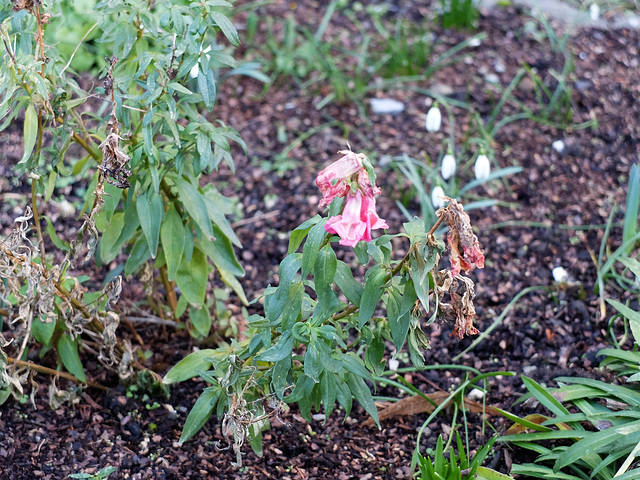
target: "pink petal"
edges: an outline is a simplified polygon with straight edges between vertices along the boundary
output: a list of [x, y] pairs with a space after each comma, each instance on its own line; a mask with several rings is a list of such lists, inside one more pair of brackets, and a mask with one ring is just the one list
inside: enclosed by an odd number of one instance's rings
[[362, 195], [360, 191], [355, 194], [348, 194], [346, 204], [342, 215], [335, 216], [329, 219], [324, 228], [329, 233], [333, 233], [337, 234], [341, 237], [340, 244], [353, 247], [361, 240], [365, 234], [367, 227], [366, 223], [361, 220], [361, 215]]
[[316, 183], [323, 195], [320, 205], [322, 207], [330, 204], [334, 198], [345, 196], [349, 190], [349, 186], [347, 180], [361, 168], [362, 164], [362, 155], [354, 153], [350, 151], [339, 151], [345, 155], [321, 171], [319, 173], [316, 179]]

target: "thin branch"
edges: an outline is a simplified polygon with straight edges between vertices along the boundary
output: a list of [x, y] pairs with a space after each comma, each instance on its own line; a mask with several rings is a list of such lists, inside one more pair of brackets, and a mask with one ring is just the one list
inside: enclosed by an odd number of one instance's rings
[[74, 382], [78, 384], [85, 384], [90, 387], [106, 391], [110, 390], [109, 388], [101, 384], [93, 382], [83, 382], [72, 374], [42, 366], [29, 361], [23, 361], [8, 357], [7, 360], [9, 364], [13, 364], [21, 367], [25, 367], [46, 374], [57, 376]]

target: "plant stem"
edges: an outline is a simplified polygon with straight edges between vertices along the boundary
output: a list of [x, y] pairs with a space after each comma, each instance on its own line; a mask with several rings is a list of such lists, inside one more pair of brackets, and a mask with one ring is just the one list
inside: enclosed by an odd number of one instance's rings
[[[69, 373], [53, 369], [36, 364], [30, 361], [24, 361], [8, 357], [7, 360], [9, 364], [14, 364], [21, 367], [26, 367], [41, 373], [57, 376], [74, 382], [78, 384], [85, 384], [80, 379]], [[101, 390], [108, 391], [109, 388], [101, 384], [93, 382], [86, 382], [86, 385]]]
[[176, 317], [177, 307], [177, 297], [175, 291], [175, 285], [173, 281], [169, 281], [167, 273], [167, 268], [165, 264], [159, 269], [161, 280], [165, 288], [166, 292], [166, 296], [170, 307], [173, 313], [174, 319], [178, 320]]
[[[42, 265], [46, 264], [45, 263], [45, 249], [43, 236], [40, 221], [38, 210], [37, 200], [36, 185], [37, 180], [36, 176], [32, 176], [31, 193], [32, 206], [34, 225], [35, 223], [38, 238], [40, 253], [40, 257]], [[41, 124], [39, 116], [39, 128]]]

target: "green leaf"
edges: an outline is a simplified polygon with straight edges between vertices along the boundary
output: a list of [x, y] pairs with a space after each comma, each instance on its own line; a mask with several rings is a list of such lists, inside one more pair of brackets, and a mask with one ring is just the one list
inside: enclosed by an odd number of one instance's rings
[[218, 26], [221, 30], [227, 39], [232, 45], [237, 46], [240, 44], [239, 38], [236, 30], [233, 24], [226, 16], [221, 13], [213, 11], [210, 15], [213, 20]]
[[202, 305], [204, 302], [208, 280], [208, 275], [210, 271], [210, 266], [204, 254], [200, 250], [196, 248], [193, 253], [191, 261], [189, 263], [184, 256], [176, 274], [175, 280], [183, 295], [190, 304], [195, 305]]
[[320, 380], [321, 384], [321, 390], [322, 400], [325, 411], [325, 417], [324, 424], [326, 424], [328, 418], [334, 408], [337, 396], [336, 375], [327, 371], [322, 372]]
[[178, 443], [181, 445], [196, 434], [205, 424], [212, 414], [216, 404], [220, 398], [221, 392], [219, 389], [211, 389], [207, 388], [201, 394], [191, 410], [187, 418], [180, 438]]
[[68, 242], [65, 241], [59, 238], [50, 219], [46, 216], [44, 216], [47, 223], [46, 230], [53, 244], [59, 249], [65, 251], [69, 251], [70, 248]]
[[319, 215], [315, 215], [315, 216], [307, 220], [291, 232], [288, 248], [288, 255], [292, 254], [297, 250], [304, 239], [312, 227], [319, 222], [323, 218]]
[[192, 353], [181, 360], [169, 370], [163, 379], [163, 383], [167, 385], [169, 384], [181, 382], [192, 378], [198, 376], [198, 371], [206, 371], [210, 369], [213, 361], [212, 356], [217, 351], [213, 349], [203, 349]]
[[476, 471], [476, 480], [513, 480], [512, 476], [500, 473], [496, 471], [486, 467], [479, 467]]
[[32, 325], [32, 331], [36, 340], [44, 346], [48, 346], [50, 342], [56, 326], [56, 321], [51, 321], [47, 323], [42, 321], [42, 315], [35, 318]]
[[211, 220], [208, 213], [207, 207], [202, 195], [197, 188], [187, 181], [182, 178], [177, 178], [174, 183], [180, 197], [180, 199], [189, 214], [201, 230], [210, 240], [214, 240], [214, 235]]
[[613, 446], [614, 442], [620, 442], [626, 436], [636, 432], [640, 432], [640, 420], [627, 423], [620, 427], [613, 427], [597, 432], [591, 432], [584, 438], [575, 443], [561, 453], [558, 457], [554, 466], [554, 470], [556, 471], [566, 466], [574, 464], [592, 452], [601, 451], [610, 451]]
[[623, 316], [629, 320], [630, 327], [636, 343], [640, 345], [640, 313], [632, 309], [618, 301], [613, 299], [607, 299], [607, 302], [616, 308]]
[[44, 202], [47, 203], [50, 201], [52, 195], [54, 190], [58, 172], [56, 170], [52, 170], [49, 175], [46, 189], [45, 193]]
[[230, 273], [236, 276], [242, 277], [245, 273], [243, 268], [237, 260], [233, 247], [229, 239], [219, 230], [217, 226], [213, 226], [213, 232], [216, 238], [212, 241], [204, 240], [200, 243], [200, 247], [213, 262], [216, 267], [221, 270], [225, 270]]
[[201, 64], [197, 80], [198, 78], [198, 87], [207, 111], [211, 111], [215, 103], [217, 92], [214, 74], [211, 68], [203, 69]]
[[154, 194], [149, 190], [137, 198], [136, 203], [137, 211], [141, 227], [147, 241], [151, 257], [155, 258], [157, 250], [160, 233], [160, 228], [162, 223], [164, 212], [163, 204], [161, 195]]
[[19, 165], [25, 163], [30, 157], [36, 143], [38, 131], [38, 117], [33, 103], [30, 103], [27, 108], [25, 113], [23, 137], [24, 151], [22, 158], [18, 164]]
[[346, 379], [349, 387], [353, 395], [365, 410], [373, 419], [378, 427], [380, 429], [380, 425], [377, 408], [374, 401], [369, 388], [362, 377], [351, 374], [347, 374]]
[[316, 346], [317, 338], [313, 338], [307, 347], [304, 358], [304, 371], [306, 375], [313, 379], [314, 383], [319, 383], [320, 379], [319, 377], [323, 370], [322, 365], [320, 361], [320, 355], [317, 347]]
[[313, 269], [321, 246], [328, 235], [324, 228], [327, 218], [324, 218], [310, 229], [308, 236], [303, 248], [302, 265], [302, 278], [305, 279]]
[[176, 82], [169, 82], [167, 85], [168, 88], [183, 94], [187, 95], [191, 95], [194, 93], [182, 85]]
[[165, 258], [167, 265], [167, 271], [169, 280], [173, 280], [176, 274], [182, 259], [184, 248], [184, 226], [181, 218], [174, 206], [175, 205], [171, 205], [165, 216], [164, 220], [161, 227], [160, 234]]
[[78, 346], [77, 341], [72, 340], [68, 333], [63, 333], [58, 340], [58, 352], [63, 364], [67, 370], [82, 382], [86, 384], [87, 380], [78, 351]]
[[522, 374], [521, 378], [526, 387], [534, 396], [542, 404], [553, 413], [556, 415], [568, 415], [569, 411], [543, 387], [532, 379]]
[[117, 241], [124, 226], [124, 218], [125, 216], [123, 212], [116, 212], [112, 217], [109, 227], [102, 234], [100, 241], [100, 253], [103, 263], [107, 264], [114, 260], [120, 251], [122, 244]]
[[242, 244], [233, 230], [227, 219], [221, 211], [219, 206], [206, 195], [202, 197], [207, 207], [209, 217], [222, 233], [227, 238], [235, 245], [241, 248]]
[[326, 244], [320, 251], [314, 266], [314, 282], [316, 291], [317, 291], [319, 303], [321, 303], [327, 299], [328, 295], [332, 293], [331, 287], [334, 281], [337, 265], [337, 260], [336, 255], [330, 244]]
[[290, 331], [286, 331], [280, 338], [277, 344], [268, 349], [257, 356], [255, 360], [270, 362], [278, 362], [286, 358], [291, 356], [294, 344], [294, 339], [292, 336]]
[[220, 276], [224, 283], [232, 289], [237, 294], [241, 301], [244, 305], [248, 305], [249, 303], [242, 286], [235, 276], [233, 274], [222, 268], [218, 267], [218, 272]]
[[351, 269], [344, 261], [338, 261], [334, 280], [340, 290], [350, 302], [359, 307], [361, 301], [361, 297], [363, 292], [363, 286], [354, 279]]
[[125, 264], [125, 276], [128, 277], [140, 267], [150, 256], [148, 244], [145, 237], [142, 234], [136, 241], [129, 255]]
[[[623, 243], [634, 237], [638, 231], [638, 217], [640, 202], [640, 170], [637, 164], [634, 164], [631, 169], [629, 180], [626, 202], [625, 216], [623, 228]], [[632, 250], [634, 245], [630, 244], [624, 252], [628, 255]]]
[[302, 254], [298, 253], [294, 253], [287, 256], [281, 263], [278, 271], [279, 281], [279, 285], [274, 294], [268, 295], [265, 299], [265, 312], [268, 319], [272, 322], [277, 320], [282, 313], [286, 305], [289, 294], [289, 288], [295, 275], [301, 266], [301, 260]]
[[361, 329], [372, 316], [381, 297], [383, 292], [382, 288], [386, 282], [386, 272], [382, 266], [378, 264], [372, 267], [365, 276], [366, 282], [363, 292], [360, 307], [358, 323], [358, 328]]
[[191, 307], [189, 310], [189, 317], [192, 324], [195, 328], [200, 337], [205, 337], [209, 334], [212, 324], [212, 320], [208, 309], [206, 306], [201, 308]]

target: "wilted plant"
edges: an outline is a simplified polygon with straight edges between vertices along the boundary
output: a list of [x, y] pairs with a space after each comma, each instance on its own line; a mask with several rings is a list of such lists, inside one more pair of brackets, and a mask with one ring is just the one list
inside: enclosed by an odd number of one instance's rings
[[[129, 345], [115, 337], [120, 314], [113, 309], [122, 288], [122, 273], [127, 279], [137, 272], [145, 285], [151, 306], [159, 316], [180, 319], [188, 308], [190, 333], [198, 337], [208, 336], [217, 312], [207, 287], [213, 271], [246, 302], [238, 277], [245, 273], [235, 257], [234, 246], [241, 246], [224, 214], [230, 213], [229, 203], [211, 183], [201, 189], [200, 179], [224, 162], [233, 172], [231, 141], [245, 147], [237, 132], [220, 122], [212, 123], [199, 110], [199, 106], [213, 111], [220, 73], [237, 66], [230, 46], [239, 45], [238, 33], [224, 12], [232, 5], [223, 1], [184, 2], [102, 1], [94, 6], [96, 41], [109, 51], [101, 86], [86, 92], [70, 66], [75, 52], [63, 57], [48, 32], [65, 19], [67, 3], [24, 1], [5, 4], [0, 11], [0, 36], [5, 47], [0, 62], [0, 131], [24, 116], [24, 154], [13, 170], [32, 182], [30, 208], [16, 222], [15, 232], [0, 244], [0, 312], [7, 334], [2, 359], [4, 393], [10, 384], [17, 394], [24, 379], [26, 353], [35, 338], [45, 349], [56, 348], [64, 366], [80, 382], [87, 382], [77, 349], [94, 350], [105, 365], [117, 365], [121, 376], [129, 376], [131, 365], [139, 367]], [[87, 185], [83, 222], [70, 245], [58, 238], [51, 220], [41, 214], [59, 182], [72, 180]], [[88, 293], [72, 272], [93, 257], [99, 265], [113, 265], [104, 290]], [[58, 264], [44, 246], [51, 243], [66, 252], [64, 262]], [[196, 64], [199, 68], [196, 81], [188, 76]]]
[[[321, 205], [329, 205], [329, 219], [316, 216], [304, 222], [292, 232], [287, 256], [279, 266], [279, 286], [266, 288], [264, 302], [264, 316], [256, 314], [249, 317], [248, 339], [214, 350], [197, 351], [178, 363], [163, 379], [169, 384], [199, 375], [209, 383], [189, 415], [181, 439], [185, 441], [197, 432], [215, 410], [223, 419], [223, 432], [237, 453], [237, 463], [241, 461], [240, 446], [248, 437], [257, 453], [261, 448], [261, 431], [269, 426], [269, 418], [291, 403], [297, 403], [303, 416], [309, 419], [312, 408], [318, 410], [323, 406], [328, 418], [337, 401], [349, 415], [353, 396], [378, 424], [377, 410], [367, 381], [382, 373], [385, 363], [385, 341], [392, 342], [398, 352], [407, 344], [411, 362], [416, 366], [424, 366], [423, 350], [430, 344], [420, 319], [427, 314], [427, 325], [437, 320], [454, 323], [453, 336], [478, 333], [472, 323], [474, 314], [473, 299], [475, 295], [473, 281], [460, 273], [484, 266], [484, 256], [461, 205], [446, 197], [449, 205], [437, 211], [438, 221], [428, 229], [420, 218], [404, 224], [405, 233], [383, 235], [373, 240], [371, 230], [389, 228], [376, 212], [374, 199], [378, 192], [373, 169], [366, 155], [343, 151], [344, 157], [318, 174], [317, 183], [323, 194]], [[350, 265], [338, 259], [334, 248], [337, 242], [352, 247], [361, 265], [367, 267], [363, 284], [355, 279]], [[446, 244], [433, 234], [443, 221], [449, 226], [450, 270], [437, 268]], [[410, 243], [404, 258], [393, 260], [393, 238], [407, 238]], [[384, 309], [377, 314], [380, 301]]]

